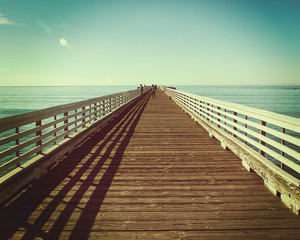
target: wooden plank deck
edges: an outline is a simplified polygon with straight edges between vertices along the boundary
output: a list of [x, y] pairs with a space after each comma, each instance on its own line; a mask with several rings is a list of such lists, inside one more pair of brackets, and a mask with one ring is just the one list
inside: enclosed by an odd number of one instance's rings
[[0, 209], [0, 239], [211, 239], [300, 239], [300, 219], [289, 210], [263, 186], [261, 179], [254, 173], [249, 173], [243, 168], [239, 159], [232, 153], [223, 149], [218, 141], [209, 137], [206, 131], [184, 114], [165, 94], [159, 91], [156, 98], [152, 99], [147, 97], [136, 107], [127, 111], [120, 117], [91, 137], [49, 172], [49, 174], [23, 191], [20, 195]]

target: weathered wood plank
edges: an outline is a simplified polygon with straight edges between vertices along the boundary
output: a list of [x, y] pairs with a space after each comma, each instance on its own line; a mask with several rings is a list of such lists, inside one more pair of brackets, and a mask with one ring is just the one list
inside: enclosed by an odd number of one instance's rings
[[156, 99], [146, 101], [124, 114], [123, 118], [116, 119], [110, 126], [91, 137], [50, 171], [47, 176], [31, 186], [12, 202], [6, 204], [0, 211], [1, 228], [0, 238], [31, 239], [37, 238], [50, 239], [212, 239], [300, 239], [300, 220], [263, 186], [262, 180], [255, 173], [249, 173], [242, 167], [241, 162], [232, 152], [223, 150], [217, 141], [209, 137], [207, 133], [178, 108], [164, 95], [158, 91]]
[[27, 222], [31, 226], [31, 230], [40, 231], [56, 231], [60, 230], [63, 224], [62, 230], [67, 231], [71, 231], [76, 227], [76, 231], [85, 231], [88, 227], [92, 231], [111, 231], [115, 230], [122, 231], [154, 231], [152, 230], [161, 231], [187, 231], [191, 230], [195, 231], [214, 230], [256, 230], [254, 229], [269, 230], [271, 225], [273, 229], [284, 229], [288, 228], [291, 232], [299, 227], [294, 219], [286, 219], [282, 220], [274, 219], [257, 219], [243, 220], [239, 219], [238, 221], [228, 220], [185, 220], [146, 220], [147, 221], [137, 220], [133, 221], [129, 220], [124, 221], [112, 220], [92, 220], [85, 218], [83, 222], [78, 226], [76, 220], [72, 221], [72, 220], [61, 219], [61, 221], [49, 221], [45, 224], [42, 222]]
[[[208, 219], [213, 220], [236, 220], [259, 219], [264, 219], [268, 218], [277, 219], [283, 217], [283, 216], [289, 219], [297, 219], [297, 215], [290, 218], [290, 213], [288, 209], [276, 211], [272, 210], [254, 211], [247, 211], [246, 213], [238, 211], [233, 211], [197, 212], [139, 212], [99, 212], [95, 218], [96, 221], [106, 220], [113, 221], [149, 221], [158, 220], [162, 221], [183, 220], [189, 219], [194, 220], [204, 220]], [[28, 221], [34, 221], [40, 216], [36, 212], [28, 218]], [[71, 217], [75, 220], [79, 218], [81, 213], [79, 212], [74, 212]], [[57, 217], [53, 215], [49, 217], [49, 221], [55, 221]], [[8, 216], [7, 221], [14, 221], [13, 217]], [[89, 221], [88, 216], [85, 216], [86, 220]]]
[[[87, 237], [87, 236], [91, 239], [118, 239], [125, 240], [132, 239], [155, 240], [162, 240], [160, 239], [169, 240], [179, 239], [200, 240], [216, 240], [223, 239], [221, 240], [244, 239], [250, 240], [265, 239], [281, 240], [284, 239], [293, 239], [297, 240], [300, 239], [299, 237], [295, 236], [295, 234], [288, 229], [270, 229], [261, 231], [257, 230], [243, 230], [209, 231], [98, 231], [90, 232], [84, 231], [76, 233], [76, 236], [72, 236], [72, 239], [76, 239], [81, 240]], [[48, 239], [45, 237], [50, 237], [54, 236], [58, 237], [62, 239], [68, 239], [72, 235], [72, 231], [66, 231], [62, 232], [51, 232], [50, 234], [40, 233], [41, 238]], [[19, 231], [12, 238], [21, 239], [25, 234], [25, 230]]]

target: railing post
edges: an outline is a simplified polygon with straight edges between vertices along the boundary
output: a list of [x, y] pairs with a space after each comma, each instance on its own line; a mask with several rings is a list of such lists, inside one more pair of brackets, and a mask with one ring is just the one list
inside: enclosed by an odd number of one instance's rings
[[[77, 126], [77, 115], [75, 115], [75, 126], [76, 128]], [[77, 113], [77, 109], [75, 109], [75, 114]], [[77, 132], [77, 127], [75, 130], [75, 132]]]
[[202, 117], [204, 117], [202, 113], [203, 113], [203, 109], [202, 111], [203, 106], [203, 102], [201, 100], [200, 102], [201, 106], [200, 111], [201, 112], [200, 115]]
[[[54, 121], [58, 120], [57, 119], [57, 117], [55, 114], [54, 116]], [[54, 135], [54, 138], [56, 138], [57, 134], [55, 130]], [[56, 129], [57, 125], [55, 122], [54, 127], [54, 129]], [[54, 141], [54, 145], [56, 145], [56, 141]]]
[[[36, 142], [36, 145], [37, 147], [42, 145], [42, 140], [40, 140]], [[41, 120], [36, 122], [36, 127], [40, 127], [42, 124], [41, 125]], [[42, 131], [40, 130], [41, 131], [37, 131], [36, 134], [37, 137], [42, 135]], [[41, 150], [37, 152], [36, 155], [40, 154], [43, 152]]]
[[103, 117], [104, 115], [104, 113], [103, 113], [105, 110], [105, 106], [104, 101], [101, 101], [101, 108], [100, 106], [101, 112], [100, 110], [101, 115], [99, 116]]
[[[237, 123], [237, 120], [235, 118], [233, 119], [234, 123]], [[235, 127], [233, 127], [234, 131], [237, 131], [237, 127], [233, 126]], [[234, 112], [234, 116], [237, 116], [237, 112]], [[234, 137], [237, 138], [236, 134], [233, 134]]]
[[[285, 145], [285, 140], [283, 139], [281, 139], [281, 144], [284, 145]], [[285, 169], [285, 166], [282, 162], [281, 165], [281, 169]], [[284, 156], [285, 154], [282, 150], [281, 152], [281, 156]], [[285, 128], [282, 128], [282, 133], [285, 133]]]
[[[262, 156], [265, 156], [265, 152], [260, 149], [259, 152]], [[263, 136], [265, 136], [266, 133], [264, 132], [266, 131], [260, 130], [260, 134]], [[259, 140], [260, 144], [264, 146], [265, 146], [265, 142], [261, 140]], [[266, 126], [266, 122], [265, 121], [261, 121], [261, 125], [264, 126]]]
[[119, 105], [119, 96], [116, 96], [115, 99], [115, 104], [114, 109], [116, 109]]
[[197, 104], [196, 102], [196, 104], [197, 108], [196, 106], [197, 112], [197, 114], [201, 115], [200, 112], [201, 111], [200, 108], [199, 100], [196, 99]]
[[[225, 120], [224, 124], [226, 127], [227, 123], [227, 122]], [[226, 119], [227, 117], [224, 113], [224, 118]], [[227, 132], [227, 130], [228, 129], [224, 128], [224, 131]], [[224, 110], [225, 114], [227, 111], [225, 108]]]
[[110, 112], [112, 112], [114, 107], [114, 101], [115, 101], [114, 97], [110, 99]]
[[[91, 114], [92, 110], [92, 104], [90, 104], [89, 107], [89, 114]], [[92, 115], [90, 115], [89, 118], [90, 120], [92, 117]]]
[[[217, 107], [218, 111], [218, 116], [220, 116], [220, 107], [219, 106]], [[218, 119], [217, 119], [219, 123], [220, 121], [219, 117]], [[220, 128], [220, 125], [218, 123], [218, 128]]]
[[[20, 155], [20, 151], [16, 151], [16, 157], [19, 157]], [[19, 127], [17, 127], [15, 132], [17, 133], [15, 134], [19, 134]], [[17, 147], [19, 144], [19, 138], [17, 138], [16, 143]]]
[[[207, 104], [208, 108], [207, 106], [207, 111], [209, 112], [210, 109], [209, 108], [210, 104], [208, 102]], [[207, 113], [208, 116], [207, 119], [209, 122], [209, 118], [208, 118], [210, 115], [211, 114]]]
[[96, 119], [97, 113], [97, 103], [94, 103], [94, 119], [95, 117], [94, 122], [97, 121], [97, 117]]
[[[245, 120], [249, 119], [248, 118], [245, 114]], [[247, 132], [244, 132], [244, 135], [247, 136]], [[247, 128], [247, 124], [245, 122], [245, 128]], [[248, 141], [244, 140], [244, 143], [247, 144], [247, 142]]]
[[[68, 116], [68, 112], [65, 112], [64, 115], [65, 117], [69, 117]], [[64, 121], [64, 124], [68, 124], [68, 118]], [[68, 130], [68, 126], [64, 128], [64, 131], [67, 132]], [[68, 138], [68, 134], [64, 136], [64, 139]]]
[[[86, 106], [82, 107], [82, 109], [84, 112], [82, 114], [83, 120], [82, 118], [82, 123], [86, 122], [85, 121], [85, 114], [86, 116], [85, 110], [86, 108], [84, 107]], [[84, 123], [82, 128], [86, 127], [85, 126], [85, 125]]]
[[107, 114], [109, 114], [111, 107], [111, 98], [106, 101], [108, 101], [107, 106]]

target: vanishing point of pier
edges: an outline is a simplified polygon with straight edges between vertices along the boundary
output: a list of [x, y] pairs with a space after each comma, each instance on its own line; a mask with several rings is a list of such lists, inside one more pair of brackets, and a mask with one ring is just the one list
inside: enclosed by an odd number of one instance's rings
[[[46, 172], [38, 169], [45, 163], [33, 163], [34, 167], [29, 167], [28, 174], [22, 174], [22, 170], [26, 170], [27, 165], [20, 170], [13, 169], [16, 180], [8, 181], [3, 175], [1, 194], [9, 196], [3, 203], [0, 212], [0, 239], [211, 239], [300, 239], [300, 220], [297, 214], [297, 199], [293, 202], [293, 210], [287, 208], [280, 200], [285, 193], [275, 189], [275, 195], [265, 187], [267, 181], [253, 171], [257, 165], [242, 160], [215, 137], [176, 105], [172, 98], [159, 89], [155, 98], [151, 98], [150, 92], [138, 97], [133, 104], [128, 106], [80, 141], [76, 143], [73, 149], [63, 154], [46, 166]], [[61, 127], [63, 132], [70, 131], [71, 121], [66, 120], [68, 115], [74, 114], [74, 120], [85, 115], [77, 111], [64, 115], [63, 123], [70, 125]], [[40, 130], [35, 132], [35, 148], [41, 145], [41, 123], [37, 121], [36, 127]], [[41, 154], [41, 149], [37, 149], [36, 157], [44, 158], [46, 154]], [[69, 139], [71, 134], [64, 134], [62, 145]], [[216, 113], [216, 121], [222, 124], [221, 115]], [[206, 105], [206, 109], [212, 109], [212, 105]], [[20, 189], [9, 192], [8, 188]], [[82, 129], [88, 121], [84, 119]], [[33, 179], [29, 178], [32, 174], [37, 174]], [[210, 118], [214, 113], [204, 115]], [[28, 182], [22, 187], [21, 181]], [[17, 168], [21, 168], [22, 164], [17, 164]], [[292, 198], [297, 198], [297, 191]], [[94, 117], [93, 111], [89, 117]], [[265, 146], [260, 140], [260, 145]]]

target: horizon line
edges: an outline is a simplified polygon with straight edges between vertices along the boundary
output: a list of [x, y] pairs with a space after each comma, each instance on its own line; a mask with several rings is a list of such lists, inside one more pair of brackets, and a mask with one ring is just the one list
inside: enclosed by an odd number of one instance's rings
[[[208, 84], [173, 84], [175, 85], [169, 84], [155, 84], [158, 86], [209, 86], [213, 87], [222, 86], [300, 86], [300, 84], [254, 84]], [[125, 85], [119, 84], [121, 85], [0, 85], [0, 87], [131, 87], [135, 86], [139, 87], [140, 85], [133, 84]], [[146, 86], [150, 86], [152, 85], [147, 85], [146, 83]]]

